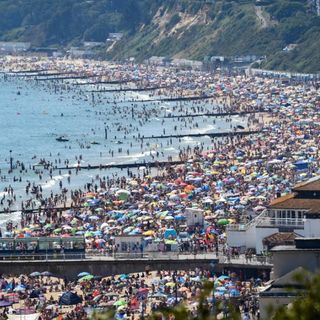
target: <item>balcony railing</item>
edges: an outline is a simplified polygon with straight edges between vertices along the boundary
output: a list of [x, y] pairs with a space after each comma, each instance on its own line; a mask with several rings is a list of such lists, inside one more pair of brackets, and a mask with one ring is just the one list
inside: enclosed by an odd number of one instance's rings
[[301, 230], [304, 226], [304, 221], [303, 219], [283, 218], [276, 218], [265, 216], [264, 217], [260, 217], [258, 221], [257, 222], [257, 226], [270, 227], [284, 227], [297, 228], [301, 228]]
[[254, 219], [247, 223], [231, 224], [227, 226], [227, 231], [245, 231], [254, 226], [269, 227], [284, 227], [302, 229], [304, 228], [304, 219], [300, 218], [295, 218], [297, 219], [291, 218], [275, 218], [270, 216], [267, 210], [263, 212], [258, 216], [254, 218]]

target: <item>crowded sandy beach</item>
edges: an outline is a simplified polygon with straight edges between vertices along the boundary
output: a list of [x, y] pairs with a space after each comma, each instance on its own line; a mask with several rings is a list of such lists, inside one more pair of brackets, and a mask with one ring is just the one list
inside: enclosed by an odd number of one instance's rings
[[[264, 211], [272, 199], [290, 192], [293, 185], [319, 175], [320, 92], [319, 83], [267, 76], [254, 76], [244, 73], [203, 72], [128, 63], [122, 65], [98, 61], [26, 57], [0, 57], [1, 82], [11, 84], [19, 80], [18, 97], [24, 89], [21, 81], [54, 95], [71, 96], [73, 102], [86, 101], [92, 106], [95, 118], [105, 125], [86, 129], [91, 132], [90, 141], [84, 136], [75, 139], [65, 136], [53, 136], [52, 140], [59, 139], [69, 156], [51, 149], [49, 154], [31, 154], [28, 160], [1, 154], [1, 173], [0, 208], [5, 221], [2, 226], [1, 237], [9, 240], [2, 243], [1, 254], [11, 253], [36, 256], [40, 248], [36, 245], [26, 245], [23, 239], [56, 238], [83, 238], [85, 253], [115, 258], [121, 252], [139, 255], [170, 252], [187, 253], [211, 253], [217, 256], [234, 257], [240, 254], [238, 249], [226, 245], [226, 229], [228, 225], [246, 223]], [[212, 294], [207, 300], [208, 308], [219, 317], [228, 315], [228, 303], [232, 301], [244, 316], [259, 319], [259, 311], [256, 295], [260, 287], [269, 280], [265, 277], [245, 279], [237, 273], [217, 274], [212, 270], [163, 270], [106, 277], [89, 273], [85, 270], [74, 279], [60, 278], [43, 270], [34, 270], [34, 274], [22, 275], [1, 275], [2, 319], [16, 319], [21, 309], [27, 309], [38, 319], [88, 319], [94, 310], [114, 310], [116, 319], [139, 319], [164, 306], [186, 303], [195, 319], [197, 314], [197, 298], [206, 281], [212, 284]], [[139, 241], [123, 248], [116, 243], [116, 238], [135, 235]], [[56, 254], [65, 254], [68, 248], [61, 245], [54, 248]], [[190, 223], [190, 214], [197, 214], [197, 223]], [[133, 151], [141, 153], [143, 157], [131, 159]], [[107, 114], [117, 117], [113, 122], [107, 123]], [[154, 119], [158, 119], [159, 127], [152, 131]], [[222, 308], [215, 311], [216, 301], [222, 302]], [[80, 178], [84, 172], [90, 172], [91, 177]], [[246, 252], [246, 258], [251, 257], [252, 252]], [[92, 151], [92, 157], [88, 158], [86, 154]]]

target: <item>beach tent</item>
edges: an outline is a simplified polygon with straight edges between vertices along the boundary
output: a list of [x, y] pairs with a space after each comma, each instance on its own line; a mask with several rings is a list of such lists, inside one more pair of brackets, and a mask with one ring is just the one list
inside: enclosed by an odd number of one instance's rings
[[70, 292], [67, 292], [63, 293], [59, 300], [59, 304], [62, 305], [74, 305], [82, 302], [82, 300], [76, 293]]
[[174, 238], [178, 237], [177, 236], [177, 231], [174, 229], [166, 229], [164, 233], [164, 238], [166, 239], [170, 237], [170, 236]]

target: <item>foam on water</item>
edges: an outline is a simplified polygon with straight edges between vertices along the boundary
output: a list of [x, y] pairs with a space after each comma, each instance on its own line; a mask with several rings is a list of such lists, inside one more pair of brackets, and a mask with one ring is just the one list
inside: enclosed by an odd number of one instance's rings
[[10, 221], [13, 222], [14, 226], [16, 224], [20, 225], [21, 213], [21, 211], [17, 211], [12, 213], [6, 214], [1, 214], [0, 217], [0, 227], [2, 231], [2, 234], [5, 230], [5, 228], [6, 224]]

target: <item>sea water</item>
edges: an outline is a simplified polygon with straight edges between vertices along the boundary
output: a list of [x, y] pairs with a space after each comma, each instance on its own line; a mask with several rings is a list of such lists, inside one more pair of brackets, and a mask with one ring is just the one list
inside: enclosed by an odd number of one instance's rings
[[[162, 125], [163, 116], [170, 112], [174, 104], [180, 103], [181, 109], [191, 108], [187, 102], [165, 102], [156, 106], [163, 111], [156, 116], [150, 116], [147, 122], [140, 126], [138, 117], [131, 118], [126, 115], [112, 112], [112, 107], [116, 106], [120, 112], [122, 107], [127, 111], [130, 104], [122, 100], [143, 99], [149, 99], [148, 94], [130, 93], [108, 93], [100, 94], [103, 98], [98, 101], [93, 98], [88, 90], [90, 86], [73, 87], [70, 91], [61, 91], [58, 85], [54, 86], [50, 83], [12, 77], [7, 80], [0, 76], [0, 168], [1, 172], [0, 191], [0, 199], [3, 195], [4, 189], [10, 185], [16, 194], [17, 201], [10, 209], [21, 209], [21, 200], [26, 199], [25, 187], [28, 181], [37, 185], [41, 184], [45, 196], [57, 192], [60, 180], [68, 190], [81, 188], [98, 174], [105, 177], [120, 176], [126, 175], [126, 170], [121, 171], [116, 169], [94, 170], [81, 170], [76, 176], [73, 170], [70, 183], [67, 182], [68, 170], [54, 170], [52, 179], [45, 170], [42, 179], [31, 170], [22, 174], [16, 169], [8, 175], [11, 155], [14, 165], [18, 161], [23, 162], [26, 168], [32, 167], [43, 158], [49, 161], [61, 160], [58, 166], [65, 167], [64, 161], [69, 160], [69, 166], [77, 165], [80, 155], [82, 156], [81, 165], [113, 164], [152, 161], [155, 154], [159, 151], [161, 156], [155, 160], [166, 161], [168, 156], [178, 157], [179, 148], [193, 147], [202, 143], [209, 148], [212, 143], [210, 137], [173, 139], [173, 144], [168, 143], [169, 139], [148, 140], [150, 146], [146, 145], [146, 139], [141, 150], [141, 143], [134, 138], [139, 134], [135, 131], [125, 135], [118, 127], [139, 127], [140, 136], [162, 135], [164, 128], [166, 135], [176, 134], [207, 133], [231, 130], [230, 125], [223, 117], [217, 118], [213, 124], [212, 118], [198, 117], [199, 127], [192, 130], [183, 126], [173, 118], [166, 119]], [[134, 103], [134, 112], [154, 108], [150, 102]], [[233, 124], [246, 126], [246, 118], [234, 117]], [[14, 215], [2, 215], [2, 224], [9, 219], [14, 219]], [[69, 142], [59, 142], [55, 140], [60, 136], [68, 137]], [[14, 176], [23, 180], [14, 182]], [[123, 152], [118, 154], [118, 148], [122, 148]], [[108, 135], [106, 140], [105, 133], [106, 126]], [[114, 157], [110, 156], [113, 149]], [[7, 206], [5, 202], [1, 209]], [[129, 148], [129, 155], [125, 152]], [[90, 144], [94, 141], [99, 144]], [[159, 147], [162, 141], [163, 147]], [[178, 129], [174, 130], [175, 125]]]

